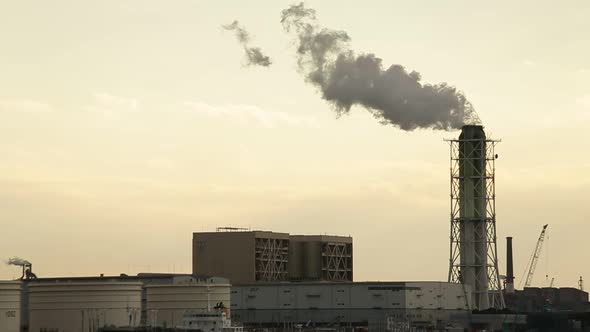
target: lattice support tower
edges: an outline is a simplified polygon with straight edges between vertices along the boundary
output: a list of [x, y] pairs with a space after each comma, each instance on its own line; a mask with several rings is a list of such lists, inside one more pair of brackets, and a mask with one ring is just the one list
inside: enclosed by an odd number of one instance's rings
[[350, 244], [344, 243], [335, 243], [329, 242], [323, 244], [322, 253], [322, 271], [325, 280], [346, 281], [352, 279], [351, 272], [352, 274], [352, 254], [350, 250]]
[[471, 289], [471, 297], [468, 301], [468, 306], [472, 309], [484, 310], [490, 308], [496, 308], [501, 309], [505, 307], [498, 267], [496, 233], [495, 190], [495, 145], [500, 141], [487, 138], [482, 126], [469, 125], [462, 128], [462, 132], [458, 139], [447, 140], [450, 145], [450, 185], [451, 193], [450, 262], [448, 278], [448, 282], [461, 283]]
[[289, 247], [288, 240], [272, 238], [256, 238], [255, 247], [256, 252], [255, 255], [256, 281], [282, 281], [287, 279], [288, 267], [288, 253]]

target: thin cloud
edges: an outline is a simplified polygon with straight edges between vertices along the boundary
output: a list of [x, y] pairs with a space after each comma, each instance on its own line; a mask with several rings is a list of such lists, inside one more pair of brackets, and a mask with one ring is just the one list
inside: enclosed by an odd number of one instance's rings
[[576, 99], [576, 103], [579, 105], [590, 108], [590, 94], [586, 94]]
[[95, 93], [93, 96], [93, 102], [85, 108], [88, 109], [86, 110], [104, 113], [136, 112], [140, 110], [140, 104], [137, 99], [119, 96], [106, 93]]
[[305, 116], [293, 115], [286, 112], [278, 111], [269, 111], [253, 105], [212, 105], [200, 102], [185, 102], [184, 107], [196, 113], [212, 117], [216, 117], [234, 122], [245, 123], [255, 123], [266, 128], [291, 127], [319, 128], [318, 120], [313, 116]]
[[523, 62], [524, 65], [529, 66], [535, 66], [536, 64], [535, 62], [529, 59], [525, 59]]
[[32, 100], [24, 99], [6, 99], [4, 100], [0, 100], [0, 111], [12, 111], [16, 112], [37, 113], [43, 113], [47, 112], [52, 111], [52, 107], [49, 104]]

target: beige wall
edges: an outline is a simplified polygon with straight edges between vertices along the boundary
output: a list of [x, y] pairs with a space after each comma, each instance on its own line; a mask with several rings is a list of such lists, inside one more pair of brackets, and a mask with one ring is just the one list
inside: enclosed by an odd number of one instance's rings
[[193, 233], [193, 274], [209, 276], [218, 276], [228, 278], [232, 284], [255, 282], [255, 236], [253, 232], [206, 232], [206, 233]]
[[29, 332], [40, 332], [41, 328], [57, 329], [61, 332], [78, 332], [105, 326], [137, 326], [140, 320], [142, 284], [138, 282], [66, 282], [62, 283], [29, 283]]

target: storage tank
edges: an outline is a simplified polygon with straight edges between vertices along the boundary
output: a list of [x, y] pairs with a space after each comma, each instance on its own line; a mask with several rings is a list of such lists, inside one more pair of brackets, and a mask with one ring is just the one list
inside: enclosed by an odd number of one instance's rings
[[21, 312], [21, 283], [17, 281], [0, 281], [0, 331], [5, 332], [19, 332], [20, 328]]
[[187, 310], [203, 310], [212, 309], [221, 303], [223, 307], [230, 309], [230, 284], [212, 283], [187, 283], [185, 284], [175, 284], [145, 285], [146, 295], [147, 325], [165, 327], [174, 327], [183, 325], [183, 316]]
[[66, 332], [79, 332], [96, 331], [98, 328], [108, 326], [123, 327], [139, 325], [141, 308], [142, 283], [136, 282], [118, 282], [107, 281], [103, 282], [49, 282], [29, 283], [28, 287], [29, 299], [29, 332], [39, 332], [43, 330]]

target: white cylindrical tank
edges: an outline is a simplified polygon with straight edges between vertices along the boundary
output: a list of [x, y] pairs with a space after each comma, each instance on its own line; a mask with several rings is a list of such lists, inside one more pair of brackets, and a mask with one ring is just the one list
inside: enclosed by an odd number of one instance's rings
[[146, 297], [147, 325], [165, 327], [175, 327], [183, 325], [183, 315], [187, 311], [212, 309], [221, 302], [225, 308], [230, 308], [230, 284], [196, 283], [189, 283], [187, 284], [172, 284], [146, 285]]
[[5, 332], [20, 332], [21, 308], [21, 283], [17, 281], [0, 281], [0, 331]]
[[123, 327], [139, 325], [141, 310], [142, 284], [138, 282], [128, 282], [95, 281], [91, 282], [48, 282], [32, 283], [28, 284], [29, 300], [29, 332], [39, 332], [43, 329], [64, 332], [80, 332], [95, 331], [100, 327], [108, 326]]

